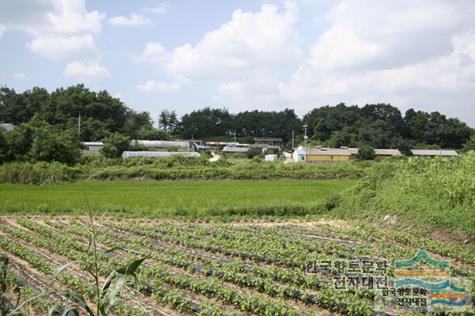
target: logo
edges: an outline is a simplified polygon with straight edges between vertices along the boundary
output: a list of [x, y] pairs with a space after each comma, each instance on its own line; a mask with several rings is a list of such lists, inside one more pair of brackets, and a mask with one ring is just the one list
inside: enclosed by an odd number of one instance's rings
[[416, 310], [422, 312], [464, 312], [471, 308], [470, 280], [466, 278], [453, 275], [450, 265], [449, 261], [439, 260], [434, 258], [429, 255], [424, 247], [421, 247], [413, 258], [405, 260], [396, 260], [394, 263], [394, 277], [388, 288], [383, 290], [377, 295], [376, 300], [378, 309]]

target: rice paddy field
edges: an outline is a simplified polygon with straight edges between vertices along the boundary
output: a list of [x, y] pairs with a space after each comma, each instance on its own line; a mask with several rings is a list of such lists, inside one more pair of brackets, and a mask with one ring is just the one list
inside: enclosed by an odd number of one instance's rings
[[84, 214], [89, 206], [98, 213], [108, 212], [134, 216], [159, 216], [182, 215], [200, 216], [238, 213], [242, 215], [265, 215], [267, 211], [272, 216], [279, 210], [286, 211], [290, 216], [295, 212], [303, 212], [316, 207], [327, 197], [354, 186], [356, 180], [347, 179], [331, 180], [283, 180], [243, 180], [199, 181], [187, 180], [165, 181], [105, 181], [93, 180], [53, 185], [44, 185], [0, 184], [0, 212], [7, 214], [23, 213], [32, 214]]
[[[102, 286], [109, 272], [128, 262], [144, 259], [137, 271], [136, 282], [129, 280], [121, 289], [118, 302], [109, 314], [118, 315], [376, 315], [375, 291], [364, 287], [336, 290], [332, 284], [333, 276], [323, 272], [307, 273], [306, 263], [329, 260], [354, 260], [358, 258], [369, 260], [412, 258], [423, 241], [430, 256], [439, 260], [451, 260], [453, 271], [474, 279], [475, 254], [464, 251], [463, 247], [449, 248], [442, 243], [431, 239], [416, 238], [411, 234], [352, 221], [328, 220], [303, 221], [299, 220], [271, 221], [242, 220], [225, 223], [202, 221], [157, 220], [137, 220], [118, 217], [47, 217], [43, 216], [11, 217], [3, 216], [0, 223], [0, 252], [8, 256], [10, 261], [7, 277], [6, 299], [13, 305], [19, 292], [26, 299], [40, 293], [48, 293], [27, 306], [32, 315], [46, 315], [48, 307], [53, 305], [63, 307], [75, 305], [81, 314], [86, 314], [86, 307], [94, 310], [95, 295], [94, 286], [95, 280], [87, 271], [95, 264], [100, 275], [98, 282]], [[83, 299], [85, 305], [74, 304], [62, 294], [70, 290]], [[91, 224], [96, 232], [94, 241], [96, 252], [92, 252], [90, 240]], [[379, 315], [397, 315], [406, 313], [387, 311]], [[56, 272], [61, 266], [64, 271], [60, 275]], [[65, 269], [63, 265], [73, 262]], [[17, 284], [16, 290], [10, 290]]]

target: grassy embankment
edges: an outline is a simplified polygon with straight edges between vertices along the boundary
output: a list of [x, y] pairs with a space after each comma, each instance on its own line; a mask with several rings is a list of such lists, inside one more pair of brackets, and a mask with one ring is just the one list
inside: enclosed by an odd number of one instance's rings
[[317, 211], [325, 199], [354, 185], [357, 181], [348, 179], [337, 180], [246, 180], [200, 181], [183, 180], [173, 181], [103, 181], [93, 180], [42, 186], [15, 184], [0, 184], [0, 212], [5, 215], [24, 214], [84, 214], [86, 209], [85, 193], [95, 212], [108, 211], [109, 214], [121, 214], [133, 216], [166, 216], [181, 215], [201, 217], [219, 215], [303, 215]]
[[235, 163], [227, 161], [210, 162], [204, 158], [200, 159], [177, 157], [166, 159], [132, 159], [122, 160], [96, 159], [86, 160], [79, 164], [73, 166], [69, 166], [57, 163], [9, 163], [0, 165], [0, 183], [47, 184], [76, 181], [81, 179], [120, 180], [136, 179], [165, 180], [187, 179], [200, 180], [208, 179], [217, 180], [225, 179], [246, 180], [281, 179], [339, 179], [348, 178], [355, 179], [363, 176], [371, 163], [357, 162], [312, 165], [298, 164], [284, 164], [280, 162], [261, 162], [251, 161]]
[[413, 158], [382, 162], [374, 165], [367, 176], [358, 182], [357, 186], [341, 195], [338, 199], [333, 198], [333, 203], [336, 207], [328, 213], [333, 216], [352, 218], [368, 219], [391, 226], [396, 229], [406, 228], [420, 235], [445, 234], [449, 239], [460, 234], [465, 243], [475, 243], [475, 151], [456, 158], [435, 158], [431, 159]]

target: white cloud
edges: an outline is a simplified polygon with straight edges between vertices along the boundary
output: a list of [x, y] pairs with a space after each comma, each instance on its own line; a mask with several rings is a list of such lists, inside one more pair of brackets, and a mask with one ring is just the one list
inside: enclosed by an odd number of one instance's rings
[[166, 2], [162, 2], [157, 5], [152, 7], [148, 7], [144, 8], [145, 13], [146, 12], [160, 14], [165, 14], [169, 12], [170, 8], [170, 4]]
[[437, 110], [475, 122], [475, 114], [467, 114], [467, 108], [475, 98], [475, 35], [473, 27], [473, 16], [475, 16], [475, 3], [463, 1], [396, 1], [362, 0], [352, 1], [342, 0], [324, 17], [328, 24], [327, 30], [315, 42], [309, 49], [306, 60], [302, 62], [290, 79], [284, 80], [279, 84], [280, 97], [304, 111], [311, 105], [335, 104], [342, 101], [352, 104], [359, 102], [390, 102], [402, 108], [412, 106], [430, 111]]
[[16, 73], [12, 74], [13, 79], [20, 82], [29, 80], [29, 78], [25, 73], [19, 72], [20, 73]]
[[140, 55], [136, 55], [135, 58], [140, 61], [150, 62], [165, 63], [168, 59], [170, 56], [166, 49], [158, 42], [147, 42], [144, 50]]
[[102, 21], [106, 15], [97, 11], [88, 12], [85, 8], [85, 0], [54, 0], [53, 4], [56, 10], [52, 12], [48, 12], [47, 16], [52, 28], [52, 31], [58, 33], [66, 33], [70, 34], [88, 32], [98, 33], [101, 29]]
[[[208, 32], [195, 44], [187, 43], [170, 50], [165, 49], [160, 42], [150, 42], [146, 44], [142, 53], [134, 58], [143, 61], [154, 62], [174, 80], [182, 83], [205, 82], [215, 86], [219, 94], [213, 98], [229, 105], [240, 101], [266, 102], [278, 94], [277, 79], [280, 73], [285, 71], [286, 65], [294, 63], [301, 58], [301, 39], [296, 27], [298, 9], [294, 2], [286, 1], [283, 11], [271, 4], [264, 4], [258, 12], [234, 11], [230, 20], [217, 28]], [[139, 86], [141, 90], [167, 90], [169, 85], [150, 83]], [[241, 95], [248, 98], [244, 101]]]
[[85, 5], [85, 0], [17, 0], [13, 1], [0, 1], [0, 20], [9, 30], [25, 32], [32, 35], [33, 39], [27, 45], [31, 50], [52, 59], [60, 59], [67, 58], [72, 59], [87, 56], [96, 53], [95, 48], [95, 40], [93, 35], [101, 31], [102, 22], [105, 18], [105, 14], [97, 11], [87, 11]]
[[300, 54], [299, 44], [300, 38], [294, 27], [296, 20], [296, 7], [287, 4], [285, 12], [280, 12], [276, 6], [265, 3], [259, 12], [244, 12], [240, 9], [233, 12], [231, 20], [218, 28], [205, 34], [201, 40], [194, 45], [188, 43], [178, 47], [169, 52], [158, 42], [147, 43], [143, 52], [140, 56], [142, 60], [161, 62], [164, 69], [174, 76], [191, 79], [207, 79], [228, 76], [240, 77], [244, 75], [251, 76], [256, 69], [272, 69], [283, 63], [297, 59]]
[[84, 35], [72, 36], [63, 37], [65, 36], [54, 36], [36, 37], [32, 42], [27, 44], [27, 47], [36, 53], [44, 56], [49, 59], [56, 60], [86, 55], [92, 55], [95, 51], [95, 44], [93, 36], [89, 33]]
[[63, 74], [68, 77], [76, 77], [91, 78], [110, 77], [109, 71], [98, 63], [90, 63], [74, 62], [70, 62], [67, 66]]
[[139, 90], [146, 92], [172, 92], [177, 91], [181, 89], [181, 84], [177, 82], [171, 82], [171, 83], [160, 81], [151, 80], [141, 84], [140, 84], [135, 87]]
[[109, 18], [107, 21], [110, 25], [117, 26], [151, 26], [155, 24], [149, 19], [140, 14], [132, 13], [128, 16], [118, 16]]
[[0, 39], [2, 39], [3, 38], [5, 33], [6, 33], [7, 29], [7, 27], [3, 25], [0, 24]]

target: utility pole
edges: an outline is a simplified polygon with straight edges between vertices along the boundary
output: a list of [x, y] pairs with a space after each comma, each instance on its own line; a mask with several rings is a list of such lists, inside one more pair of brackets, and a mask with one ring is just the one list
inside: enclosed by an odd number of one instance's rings
[[292, 151], [295, 147], [294, 141], [295, 137], [295, 133], [293, 129], [292, 132]]
[[307, 162], [307, 137], [308, 139], [307, 132], [307, 128], [308, 128], [307, 124], [305, 124], [303, 125], [304, 129], [304, 140], [305, 154], [305, 158], [304, 160], [306, 164]]
[[79, 110], [78, 117], [78, 139], [81, 140], [80, 138], [81, 128], [81, 113]]

